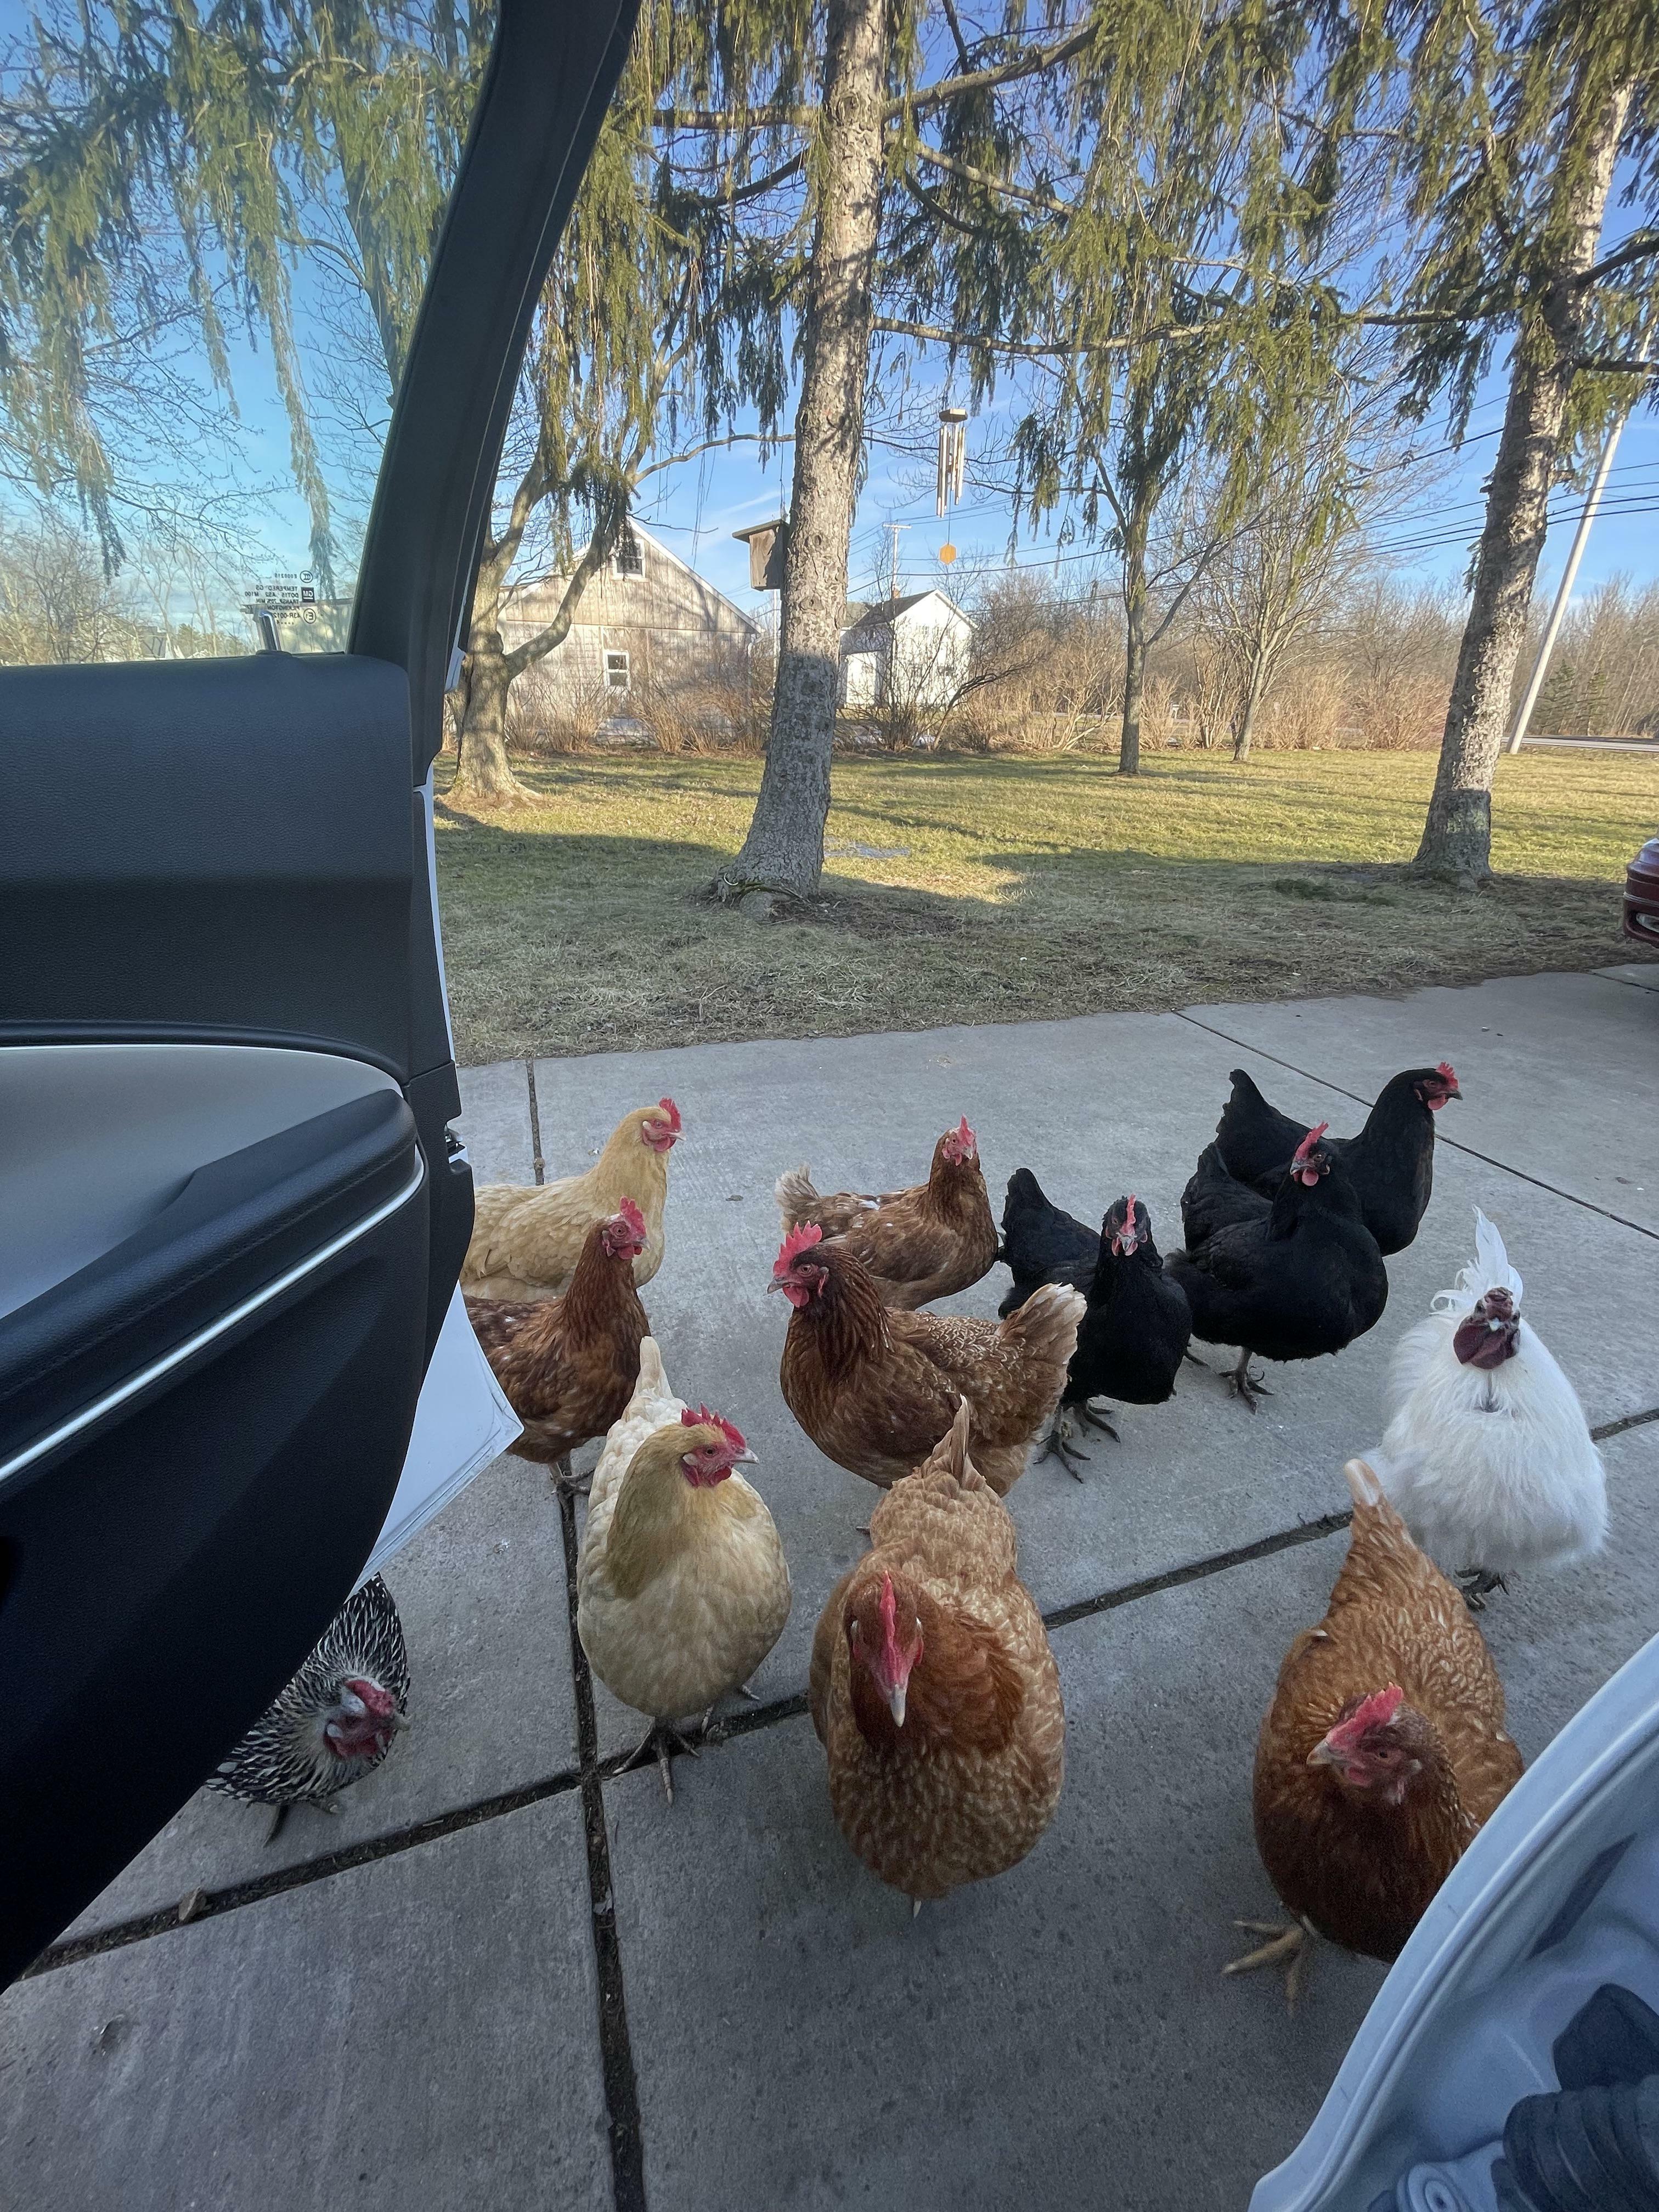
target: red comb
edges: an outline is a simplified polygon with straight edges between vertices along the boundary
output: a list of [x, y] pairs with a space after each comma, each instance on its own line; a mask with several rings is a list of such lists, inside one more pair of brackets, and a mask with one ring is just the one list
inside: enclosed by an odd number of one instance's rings
[[747, 1449], [745, 1439], [735, 1425], [707, 1407], [700, 1406], [695, 1412], [689, 1407], [683, 1409], [681, 1419], [683, 1425], [692, 1426], [708, 1425], [719, 1429], [735, 1449], [740, 1452]]
[[1448, 1060], [1437, 1064], [1437, 1072], [1450, 1087], [1455, 1089], [1460, 1088], [1453, 1067]]
[[1293, 1157], [1292, 1166], [1299, 1166], [1304, 1164], [1310, 1154], [1328, 1129], [1329, 1122], [1322, 1122], [1310, 1130], [1298, 1146]]
[[960, 1141], [969, 1147], [974, 1146], [976, 1141], [974, 1131], [970, 1127], [964, 1115], [961, 1118], [957, 1133]]
[[1390, 1685], [1364, 1698], [1353, 1713], [1330, 1730], [1326, 1740], [1338, 1753], [1351, 1750], [1370, 1729], [1389, 1723], [1404, 1701], [1403, 1690], [1397, 1685]]
[[659, 1103], [659, 1110], [666, 1115], [672, 1129], [678, 1133], [681, 1132], [682, 1123], [679, 1111], [672, 1097], [664, 1097]]
[[879, 1601], [879, 1610], [883, 1632], [884, 1656], [897, 1656], [896, 1621], [896, 1601], [890, 1574], [884, 1573]]
[[821, 1225], [811, 1222], [793, 1228], [785, 1237], [774, 1268], [775, 1279], [787, 1273], [795, 1260], [803, 1253], [819, 1243], [823, 1235]]
[[624, 1195], [619, 1201], [618, 1215], [631, 1236], [643, 1239], [646, 1233], [644, 1218], [639, 1207], [631, 1199]]
[[1133, 1224], [1138, 1201], [1134, 1194], [1130, 1194], [1123, 1200], [1126, 1221]]

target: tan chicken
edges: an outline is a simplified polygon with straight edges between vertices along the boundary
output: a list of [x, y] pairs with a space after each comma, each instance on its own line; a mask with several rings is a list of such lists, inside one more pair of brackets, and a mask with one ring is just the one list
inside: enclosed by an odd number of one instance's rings
[[987, 1274], [997, 1257], [999, 1237], [978, 1157], [975, 1133], [964, 1117], [937, 1141], [927, 1182], [909, 1189], [872, 1195], [848, 1191], [823, 1196], [813, 1188], [806, 1165], [780, 1176], [775, 1189], [785, 1234], [803, 1224], [817, 1224], [825, 1237], [841, 1241], [871, 1275], [884, 1305], [911, 1310], [967, 1288]]
[[521, 1457], [559, 1468], [562, 1481], [570, 1481], [569, 1454], [581, 1443], [605, 1433], [628, 1405], [639, 1370], [640, 1347], [650, 1328], [634, 1282], [631, 1265], [645, 1244], [645, 1225], [638, 1206], [624, 1197], [615, 1215], [588, 1230], [569, 1288], [552, 1298], [522, 1303], [466, 1297], [468, 1317], [505, 1395], [523, 1426], [511, 1450]]
[[1063, 1781], [1065, 1719], [1058, 1674], [1038, 1610], [1017, 1576], [1013, 1520], [969, 1456], [969, 1409], [963, 1401], [948, 1433], [923, 1465], [892, 1486], [871, 1516], [872, 1549], [833, 1590], [815, 1632], [808, 1692], [814, 1726], [826, 1750], [831, 1806], [847, 1843], [880, 1879], [920, 1903], [1011, 1869], [1036, 1844], [1056, 1809]]
[[614, 1695], [651, 1717], [652, 1727], [629, 1765], [657, 1757], [667, 1799], [672, 1803], [672, 1752], [695, 1749], [672, 1724], [708, 1711], [721, 1696], [742, 1687], [778, 1641], [791, 1609], [791, 1578], [775, 1528], [763, 1498], [734, 1468], [754, 1462], [738, 1430], [706, 1408], [690, 1409], [669, 1389], [657, 1344], [648, 1336], [641, 1345], [638, 1382], [629, 1403], [610, 1432], [594, 1474], [578, 1571], [578, 1631], [589, 1663]]
[[1024, 1471], [1030, 1446], [1045, 1432], [1066, 1383], [1085, 1300], [1068, 1285], [1044, 1285], [1002, 1322], [884, 1308], [869, 1275], [840, 1240], [824, 1242], [816, 1224], [792, 1231], [778, 1255], [770, 1287], [782, 1291], [793, 1308], [781, 1364], [781, 1394], [799, 1423], [823, 1452], [847, 1469], [884, 1488], [909, 1474], [949, 1430], [960, 1400], [968, 1399], [974, 1424], [975, 1462], [988, 1484], [1001, 1498]]
[[1308, 1936], [1316, 1935], [1374, 1958], [1393, 1961], [1464, 1850], [1522, 1772], [1522, 1755], [1505, 1729], [1504, 1692], [1488, 1650], [1461, 1594], [1417, 1547], [1365, 1462], [1351, 1460], [1344, 1470], [1354, 1502], [1350, 1547], [1322, 1622], [1297, 1637], [1285, 1657], [1258, 1743], [1253, 1794], [1255, 1834], [1263, 1864], [1296, 1923], [1288, 1929], [1238, 1923], [1273, 1940], [1223, 1970], [1230, 1973], [1289, 1960], [1288, 1996], [1293, 2007]]
[[461, 1288], [471, 1297], [521, 1302], [554, 1297], [568, 1288], [590, 1228], [615, 1214], [624, 1197], [639, 1207], [645, 1223], [645, 1242], [632, 1269], [636, 1286], [649, 1282], [660, 1266], [664, 1249], [663, 1214], [667, 1188], [668, 1156], [683, 1133], [680, 1115], [672, 1099], [665, 1097], [656, 1106], [634, 1110], [617, 1125], [592, 1169], [540, 1187], [486, 1184], [475, 1194], [475, 1225], [461, 1275]]

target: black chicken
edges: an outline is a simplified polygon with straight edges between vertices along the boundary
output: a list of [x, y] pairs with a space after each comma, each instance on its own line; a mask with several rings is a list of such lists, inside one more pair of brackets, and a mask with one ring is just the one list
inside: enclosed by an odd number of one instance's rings
[[408, 1725], [409, 1667], [401, 1621], [390, 1592], [377, 1574], [352, 1594], [295, 1675], [209, 1780], [210, 1788], [276, 1808], [267, 1841], [275, 1842], [293, 1805], [305, 1803], [331, 1813], [337, 1793], [375, 1769], [388, 1754], [398, 1731]]
[[[1384, 1256], [1406, 1249], [1413, 1242], [1431, 1194], [1436, 1113], [1449, 1100], [1462, 1097], [1451, 1065], [1443, 1061], [1437, 1066], [1403, 1070], [1383, 1086], [1357, 1137], [1329, 1139], [1324, 1148], [1344, 1171], [1358, 1198], [1364, 1223]], [[1295, 1151], [1308, 1133], [1307, 1128], [1272, 1108], [1247, 1072], [1231, 1071], [1232, 1091], [1217, 1126], [1216, 1137], [1222, 1160], [1230, 1174], [1270, 1198], [1277, 1193]]]
[[1113, 1425], [1091, 1410], [1090, 1401], [1101, 1396], [1135, 1404], [1159, 1404], [1169, 1398], [1190, 1335], [1190, 1316], [1185, 1294], [1168, 1276], [1152, 1236], [1148, 1209], [1133, 1195], [1121, 1198], [1107, 1211], [1098, 1235], [1050, 1202], [1030, 1170], [1021, 1169], [1010, 1179], [1003, 1214], [1001, 1255], [1015, 1278], [998, 1311], [1005, 1318], [1044, 1283], [1067, 1284], [1083, 1291], [1087, 1303], [1065, 1390], [1042, 1455], [1056, 1455], [1076, 1476], [1073, 1416], [1116, 1438]]
[[1335, 1353], [1376, 1324], [1386, 1306], [1389, 1280], [1376, 1240], [1365, 1225], [1353, 1184], [1323, 1146], [1323, 1124], [1304, 1134], [1272, 1200], [1229, 1175], [1217, 1145], [1206, 1147], [1181, 1200], [1188, 1249], [1170, 1255], [1168, 1270], [1189, 1299], [1194, 1334], [1206, 1341], [1241, 1347], [1229, 1383], [1252, 1411], [1263, 1387], [1248, 1371], [1250, 1354], [1285, 1362]]

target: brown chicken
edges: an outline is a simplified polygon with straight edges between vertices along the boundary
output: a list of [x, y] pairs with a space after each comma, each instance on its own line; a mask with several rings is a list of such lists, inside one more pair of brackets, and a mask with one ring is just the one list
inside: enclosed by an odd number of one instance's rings
[[595, 1164], [584, 1173], [539, 1187], [485, 1185], [476, 1193], [474, 1229], [460, 1279], [464, 1292], [483, 1298], [524, 1302], [556, 1297], [568, 1287], [591, 1227], [615, 1214], [623, 1198], [633, 1201], [643, 1216], [646, 1239], [632, 1268], [636, 1286], [651, 1280], [662, 1262], [668, 1155], [683, 1133], [680, 1115], [672, 1097], [627, 1115], [611, 1135]]
[[884, 1306], [913, 1310], [972, 1285], [988, 1273], [997, 1257], [999, 1238], [972, 1130], [963, 1116], [957, 1128], [944, 1133], [935, 1147], [927, 1182], [905, 1190], [872, 1196], [848, 1191], [823, 1196], [814, 1189], [806, 1165], [780, 1176], [775, 1189], [785, 1232], [811, 1223], [820, 1227], [825, 1237], [841, 1241], [869, 1274]]
[[920, 1903], [1010, 1869], [1034, 1848], [1054, 1813], [1063, 1783], [1065, 1719], [1058, 1674], [1038, 1610], [1017, 1576], [1014, 1522], [968, 1456], [969, 1412], [964, 1401], [949, 1431], [924, 1464], [895, 1485], [871, 1516], [872, 1549], [833, 1590], [815, 1632], [808, 1692], [814, 1727], [826, 1750], [832, 1810], [850, 1847], [880, 1879]]
[[568, 1290], [550, 1299], [520, 1304], [466, 1297], [468, 1317], [502, 1389], [524, 1427], [511, 1451], [550, 1466], [563, 1461], [580, 1443], [606, 1432], [628, 1405], [640, 1367], [640, 1348], [650, 1328], [635, 1285], [632, 1268], [645, 1243], [646, 1227], [639, 1208], [625, 1197], [615, 1214], [588, 1230]]
[[1044, 1285], [1002, 1322], [884, 1308], [872, 1278], [839, 1240], [824, 1242], [816, 1224], [791, 1231], [783, 1242], [769, 1287], [783, 1291], [793, 1307], [780, 1367], [782, 1397], [817, 1448], [845, 1468], [884, 1488], [908, 1474], [949, 1430], [960, 1400], [968, 1400], [974, 1425], [975, 1464], [997, 1496], [1003, 1498], [1024, 1470], [1030, 1445], [1044, 1433], [1063, 1390], [1085, 1301], [1070, 1286]]
[[1522, 1771], [1520, 1752], [1504, 1730], [1504, 1692], [1486, 1647], [1461, 1594], [1416, 1547], [1367, 1463], [1355, 1459], [1344, 1469], [1354, 1501], [1350, 1547], [1322, 1623], [1298, 1635], [1286, 1656], [1257, 1747], [1254, 1786], [1255, 1833], [1266, 1870], [1297, 1924], [1287, 1929], [1238, 1923], [1273, 1940], [1223, 1970], [1231, 1973], [1289, 1960], [1288, 1996], [1293, 2007], [1308, 1936], [1317, 1935], [1383, 1961], [1395, 1960], [1458, 1858]]

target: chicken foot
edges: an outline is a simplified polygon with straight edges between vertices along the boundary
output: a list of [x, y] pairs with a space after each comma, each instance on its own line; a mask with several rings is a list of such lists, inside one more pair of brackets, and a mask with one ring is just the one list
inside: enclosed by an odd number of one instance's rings
[[1313, 1946], [1314, 1930], [1304, 1921], [1288, 1926], [1239, 1919], [1232, 1924], [1245, 1932], [1270, 1938], [1255, 1950], [1223, 1966], [1222, 1975], [1229, 1977], [1289, 1962], [1285, 1984], [1288, 2011], [1294, 2013]]
[[655, 1758], [660, 1773], [666, 1802], [672, 1806], [674, 1797], [672, 1774], [672, 1757], [678, 1752], [695, 1758], [699, 1756], [700, 1746], [668, 1723], [654, 1721], [641, 1742], [616, 1771], [620, 1774], [634, 1771]]
[[574, 1474], [571, 1454], [568, 1452], [559, 1457], [552, 1471], [552, 1478], [558, 1492], [573, 1497], [587, 1495], [590, 1492], [593, 1469], [579, 1478]]
[[1456, 1578], [1462, 1586], [1466, 1603], [1471, 1612], [1477, 1613], [1485, 1609], [1487, 1597], [1495, 1590], [1501, 1590], [1507, 1594], [1507, 1583], [1503, 1575], [1481, 1567], [1467, 1567], [1456, 1571]]
[[1250, 1352], [1242, 1347], [1237, 1363], [1227, 1376], [1229, 1388], [1253, 1413], [1257, 1410], [1256, 1401], [1259, 1397], [1273, 1395], [1263, 1381], [1249, 1373]]
[[1118, 1431], [1109, 1419], [1096, 1413], [1090, 1403], [1085, 1402], [1077, 1408], [1079, 1417], [1083, 1423], [1104, 1433], [1115, 1442], [1121, 1441]]
[[1039, 1464], [1051, 1456], [1059, 1458], [1068, 1473], [1079, 1481], [1084, 1480], [1083, 1467], [1086, 1465], [1086, 1457], [1073, 1441], [1077, 1431], [1070, 1409], [1063, 1406], [1057, 1410], [1039, 1455]]

